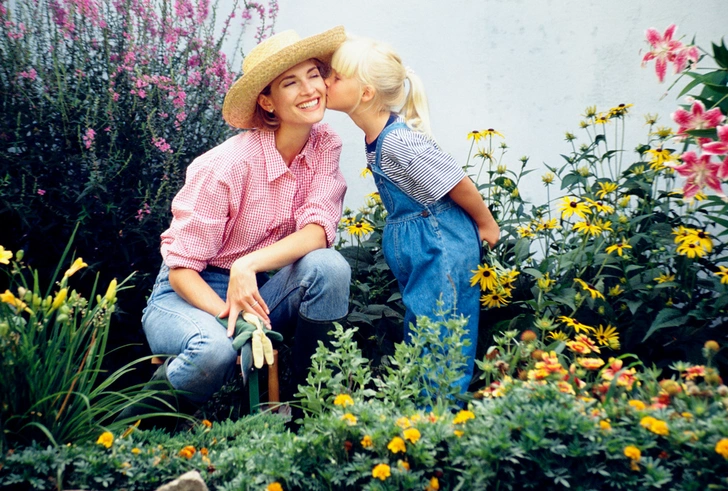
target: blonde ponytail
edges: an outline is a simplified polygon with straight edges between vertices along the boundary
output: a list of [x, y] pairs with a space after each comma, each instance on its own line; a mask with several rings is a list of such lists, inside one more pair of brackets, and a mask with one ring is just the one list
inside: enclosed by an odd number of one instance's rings
[[428, 106], [423, 84], [417, 75], [405, 68], [400, 57], [388, 44], [361, 37], [355, 37], [350, 35], [334, 54], [331, 63], [332, 68], [346, 78], [355, 78], [363, 85], [370, 85], [376, 94], [370, 103], [379, 111], [395, 112], [403, 116], [409, 126], [414, 130], [431, 135]]

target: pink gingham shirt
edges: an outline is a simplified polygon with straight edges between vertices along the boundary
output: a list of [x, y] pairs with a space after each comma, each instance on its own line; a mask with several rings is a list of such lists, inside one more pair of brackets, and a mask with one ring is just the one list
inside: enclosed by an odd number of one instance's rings
[[272, 244], [311, 223], [320, 224], [324, 229], [329, 247], [333, 242], [341, 215], [346, 183], [339, 169], [341, 138], [326, 124], [315, 124], [304, 148], [288, 167], [277, 150], [273, 132], [256, 130], [236, 135], [196, 159], [187, 169], [186, 182], [172, 202], [173, 219], [169, 228], [161, 236], [161, 253], [166, 264], [171, 268], [183, 267], [201, 271], [208, 265], [229, 269], [235, 260], [249, 253]]

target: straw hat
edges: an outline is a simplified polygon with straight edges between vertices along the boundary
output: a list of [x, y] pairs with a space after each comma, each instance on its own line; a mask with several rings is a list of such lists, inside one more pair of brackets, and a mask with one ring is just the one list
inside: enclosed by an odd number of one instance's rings
[[253, 128], [258, 96], [274, 79], [287, 70], [308, 59], [315, 58], [328, 63], [336, 49], [344, 42], [346, 35], [343, 26], [338, 26], [325, 32], [302, 39], [294, 30], [287, 30], [270, 37], [259, 44], [245, 57], [242, 68], [243, 74], [233, 85], [226, 94], [223, 106], [223, 117], [230, 125], [240, 128]]

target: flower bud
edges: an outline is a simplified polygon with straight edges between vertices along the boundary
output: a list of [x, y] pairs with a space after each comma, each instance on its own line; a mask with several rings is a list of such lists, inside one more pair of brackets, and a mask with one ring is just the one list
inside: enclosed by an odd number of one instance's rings
[[534, 341], [537, 339], [537, 335], [534, 331], [530, 330], [525, 330], [521, 335], [521, 340], [526, 343], [529, 343]]
[[718, 343], [714, 340], [709, 340], [705, 342], [704, 347], [707, 351], [714, 352], [715, 352], [719, 351], [720, 347]]

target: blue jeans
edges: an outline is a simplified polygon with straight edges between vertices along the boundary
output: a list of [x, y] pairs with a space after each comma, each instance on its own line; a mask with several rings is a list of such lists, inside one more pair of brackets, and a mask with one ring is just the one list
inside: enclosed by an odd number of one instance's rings
[[[189, 304], [174, 291], [169, 282], [169, 268], [163, 263], [142, 317], [143, 328], [152, 352], [161, 355], [177, 355], [167, 366], [167, 377], [174, 388], [186, 392], [186, 396], [194, 402], [204, 403], [235, 374], [235, 362], [238, 354], [232, 347], [232, 339], [227, 337], [226, 330], [213, 316]], [[258, 275], [259, 291], [269, 308], [272, 328], [286, 335], [292, 333], [299, 315], [309, 321], [324, 322], [341, 319], [348, 313], [350, 266], [339, 253], [331, 249], [317, 249], [268, 278], [265, 274]], [[229, 276], [221, 272], [203, 271], [199, 274], [222, 299], [226, 299]]]

